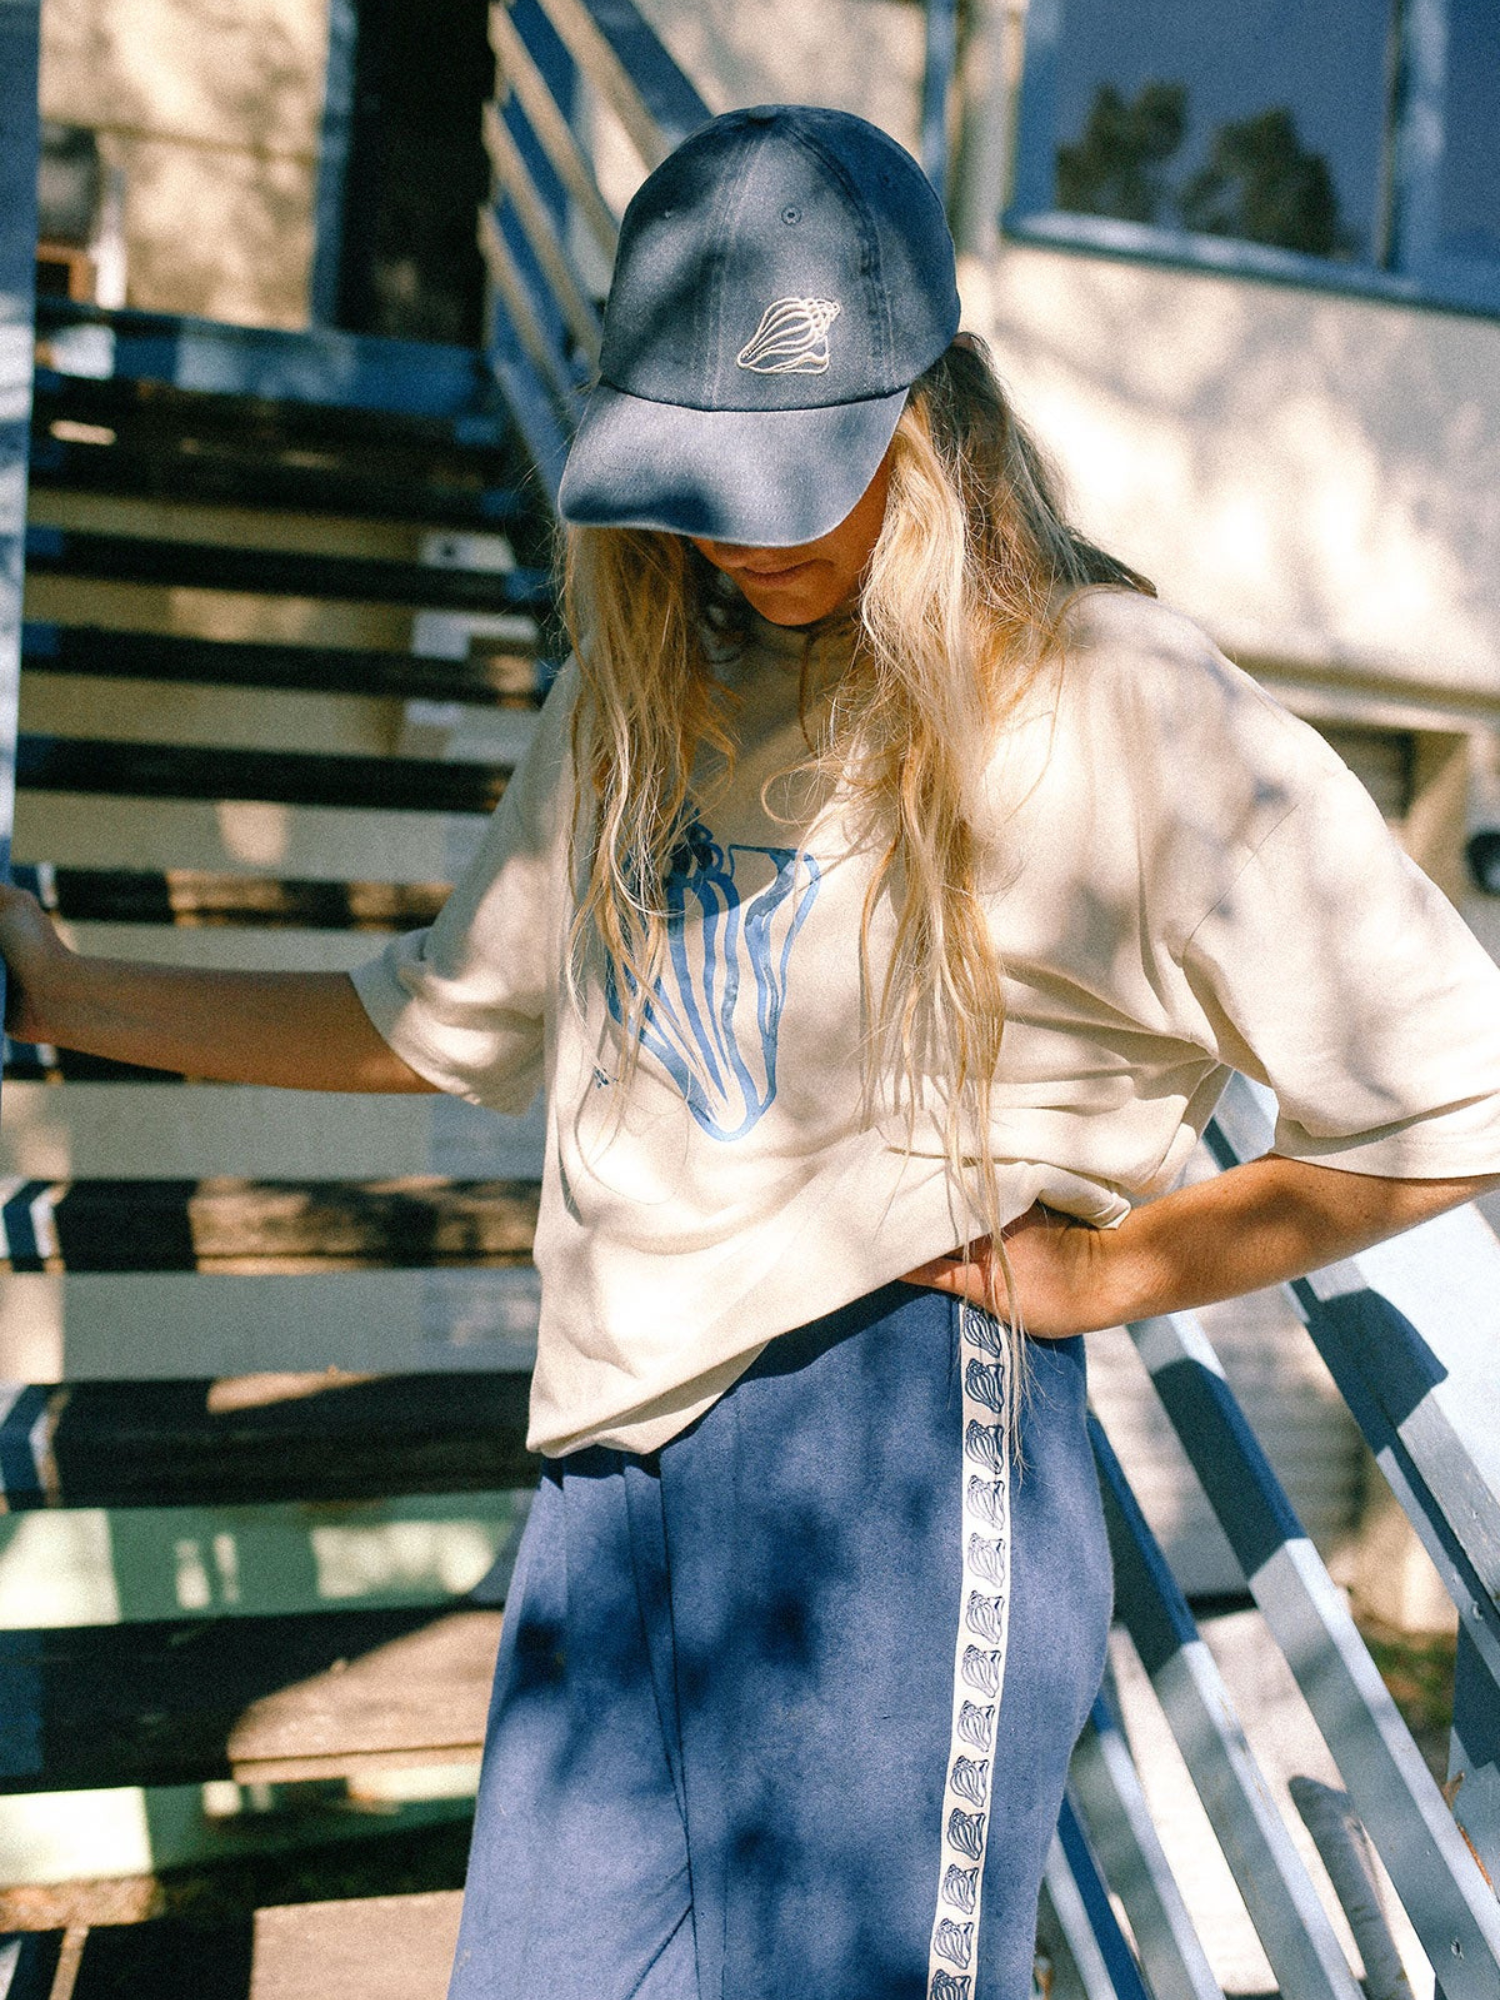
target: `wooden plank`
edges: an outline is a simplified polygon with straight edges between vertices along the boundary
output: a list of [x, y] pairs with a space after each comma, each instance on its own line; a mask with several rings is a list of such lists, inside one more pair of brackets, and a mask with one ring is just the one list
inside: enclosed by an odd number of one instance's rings
[[[0, 0], [0, 207], [0, 876], [9, 866], [15, 802], [13, 747], [17, 731], [30, 416], [33, 391], [34, 306], [37, 228], [39, 0]], [[4, 999], [4, 973], [0, 967], [0, 1007]]]
[[32, 486], [52, 491], [90, 491], [141, 499], [180, 499], [198, 504], [252, 506], [312, 513], [365, 516], [396, 521], [484, 530], [506, 526], [523, 516], [526, 500], [513, 484], [445, 481], [426, 473], [415, 485], [390, 471], [335, 464], [313, 464], [230, 450], [184, 449], [177, 439], [153, 448], [118, 443], [105, 445], [42, 431], [33, 434]]
[[536, 659], [536, 625], [518, 617], [516, 635], [460, 661], [385, 651], [210, 639], [31, 620], [24, 625], [22, 664], [27, 671], [78, 674], [105, 678], [457, 702], [471, 706], [535, 707], [545, 691], [546, 674]]
[[578, 346], [592, 366], [597, 366], [601, 341], [601, 316], [583, 287], [552, 216], [515, 141], [494, 103], [484, 105], [483, 136], [498, 180], [514, 206], [515, 213], [552, 288], [554, 298]]
[[172, 1179], [0, 1183], [0, 1268], [16, 1271], [177, 1271], [215, 1269], [428, 1268], [435, 1265], [506, 1266], [529, 1262], [539, 1197], [537, 1183], [524, 1180], [460, 1180], [429, 1176], [370, 1182], [310, 1180]]
[[551, 393], [530, 359], [507, 336], [497, 313], [487, 353], [489, 365], [522, 434], [533, 465], [539, 500], [555, 515], [558, 490], [569, 446], [572, 420], [555, 406]]
[[1095, 1700], [1089, 1724], [1073, 1755], [1069, 1785], [1086, 1817], [1091, 1843], [1110, 1887], [1121, 1899], [1155, 2000], [1224, 2000], [1223, 1990], [1213, 1972], [1158, 1837], [1135, 1765], [1104, 1695]]
[[[208, 1924], [183, 1917], [82, 1927], [68, 1933], [46, 1931], [0, 1940], [0, 1977], [13, 1944], [19, 1969], [3, 2000], [117, 2000], [149, 1995], [151, 2000], [444, 2000], [455, 1950], [462, 1897], [457, 1889], [329, 1902], [280, 1905]], [[66, 1978], [66, 1992], [53, 1985], [55, 1976]]]
[[197, 1179], [217, 1177], [375, 1179], [433, 1170], [500, 1177], [540, 1171], [542, 1121], [503, 1119], [485, 1108], [443, 1095], [313, 1094], [272, 1088], [206, 1083], [194, 1085], [190, 1119], [177, 1093], [158, 1085], [79, 1083], [60, 1088], [29, 1082], [9, 1086], [10, 1108], [0, 1130], [0, 1172], [36, 1179], [130, 1178], [147, 1169], [155, 1175]]
[[17, 740], [16, 781], [23, 789], [108, 796], [226, 799], [381, 810], [481, 814], [491, 812], [505, 789], [511, 767], [501, 764], [150, 744], [23, 734]]
[[583, 73], [614, 110], [647, 170], [653, 169], [691, 133], [707, 122], [711, 114], [696, 90], [630, 0], [542, 0], [548, 17]]
[[149, 1784], [182, 1784], [230, 1776], [245, 1782], [296, 1782], [376, 1770], [478, 1762], [502, 1616], [496, 1607], [323, 1609], [293, 1614], [187, 1617], [119, 1625], [0, 1632], [0, 1677], [7, 1688], [7, 1728], [0, 1738], [0, 1794]]
[[618, 241], [618, 225], [600, 193], [591, 168], [532, 55], [515, 28], [504, 0], [496, 0], [489, 13], [489, 37], [499, 64], [501, 81], [514, 95], [536, 139], [606, 258], [612, 262]]
[[529, 1380], [521, 1372], [467, 1371], [460, 1375], [355, 1376], [331, 1369], [321, 1374], [263, 1374], [205, 1380], [93, 1381], [0, 1387], [0, 1510], [27, 1511], [44, 1506], [92, 1507], [234, 1505], [291, 1498], [317, 1500], [505, 1489], [533, 1485], [539, 1463], [524, 1447]]
[[[1103, 1967], [1111, 2000], [1153, 2000], [1142, 1980], [1140, 1970], [1111, 1903], [1109, 1891], [1071, 1794], [1065, 1794], [1058, 1824], [1056, 1843], [1073, 1885], [1081, 1911]], [[1056, 1853], [1049, 1860], [1047, 1879], [1055, 1906], [1059, 1906]], [[1077, 1958], [1078, 1938], [1076, 1924], [1071, 1938]]]
[[[520, 264], [505, 237], [493, 206], [485, 205], [478, 213], [478, 242], [490, 278], [528, 361], [536, 372], [539, 386], [544, 385], [568, 420], [575, 423], [580, 407], [579, 385], [567, 360], [553, 341]], [[526, 429], [526, 413], [522, 411], [518, 419]]]
[[525, 462], [515, 437], [463, 447], [447, 425], [403, 424], [389, 417], [351, 422], [342, 414], [226, 396], [200, 396], [138, 382], [94, 382], [42, 369], [32, 412], [32, 477], [37, 486], [298, 510], [477, 528], [505, 525], [523, 512], [517, 481]]
[[180, 867], [348, 879], [376, 876], [392, 881], [448, 879], [469, 860], [482, 837], [484, 821], [472, 815], [393, 813], [334, 807], [291, 807], [252, 802], [98, 798], [81, 811], [75, 796], [55, 791], [18, 794], [16, 852], [78, 867], [113, 867], [125, 856], [136, 866], [169, 871]]
[[[1345, 1262], [1290, 1285], [1287, 1292], [1458, 1607], [1461, 1624], [1500, 1684], [1500, 1398], [1492, 1359], [1500, 1329], [1500, 1244], [1474, 1208], [1453, 1211]], [[1264, 1150], [1270, 1133], [1263, 1102], [1243, 1079], [1235, 1079], [1205, 1137], [1221, 1167]]]
[[405, 931], [431, 924], [451, 890], [447, 883], [402, 883], [261, 877], [208, 870], [133, 870], [54, 866], [49, 863], [17, 863], [12, 878], [64, 920], [177, 926], [181, 928], [250, 927], [257, 929], [317, 929], [380, 933]]
[[444, 2000], [457, 1939], [462, 1895], [456, 1890], [342, 1902], [286, 1906], [257, 1912], [250, 2000]]
[[93, 534], [32, 525], [25, 536], [27, 569], [40, 576], [77, 577], [171, 587], [186, 587], [356, 602], [391, 603], [429, 608], [494, 612], [515, 608], [541, 611], [549, 599], [545, 572], [519, 568], [502, 572], [471, 570], [427, 564], [156, 540], [133, 536]]
[[63, 1932], [49, 1932], [0, 1935], [0, 1995], [5, 2000], [51, 2000], [63, 1941]]
[[315, 406], [373, 417], [442, 421], [467, 442], [499, 442], [508, 427], [504, 413], [495, 409], [480, 359], [472, 349], [317, 328], [297, 331], [241, 326], [171, 314], [108, 309], [47, 297], [36, 316], [45, 362], [60, 373], [154, 381], [183, 390]]
[[[1454, 1679], [1454, 1707], [1447, 1790], [1456, 1817], [1491, 1883], [1500, 1880], [1500, 1690], [1466, 1631], [1459, 1630]], [[1443, 1979], [1448, 1984], [1450, 1976], [1445, 1968]]]
[[1500, 1984], [1500, 1909], [1453, 1823], [1452, 1816], [1397, 1711], [1338, 1591], [1306, 1537], [1226, 1381], [1212, 1349], [1193, 1316], [1184, 1314], [1144, 1322], [1129, 1329], [1166, 1410], [1331, 1752], [1430, 1959], [1443, 1964], [1447, 2000], [1486, 2000]]
[[1156, 1691], [1255, 1928], [1283, 1990], [1305, 2000], [1360, 2000], [1359, 1991], [1310, 1879], [1275, 1808], [1223, 1682], [1100, 1425], [1090, 1417], [1090, 1434], [1100, 1475], [1116, 1575], [1116, 1606]]
[[514, 431], [501, 410], [454, 421], [230, 393], [181, 389], [160, 380], [65, 373], [41, 364], [38, 368], [34, 422], [50, 426], [56, 419], [108, 433], [118, 443], [144, 450], [182, 449], [239, 456], [244, 462], [289, 460], [311, 466], [334, 466], [418, 485], [432, 478], [470, 482], [481, 469], [497, 484], [510, 485], [523, 462]]

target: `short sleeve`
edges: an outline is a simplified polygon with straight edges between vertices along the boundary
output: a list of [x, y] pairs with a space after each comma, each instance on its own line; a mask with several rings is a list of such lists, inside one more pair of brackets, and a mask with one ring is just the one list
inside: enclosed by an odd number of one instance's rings
[[1182, 965], [1208, 1024], [1208, 1043], [1217, 1059], [1272, 1087], [1280, 1105], [1275, 1151], [1347, 1170], [1396, 1178], [1448, 1178], [1500, 1172], [1500, 972], [1445, 897], [1395, 844], [1364, 788], [1346, 769], [1330, 762], [1254, 850], [1188, 940]]
[[572, 811], [570, 724], [577, 679], [571, 667], [560, 674], [539, 719], [537, 734], [507, 787], [478, 851], [430, 928], [402, 936], [350, 976], [376, 1029], [405, 1062], [440, 1089], [504, 1112], [524, 1111], [543, 1078], [545, 1023], [557, 982], [560, 936], [567, 928], [568, 841]]

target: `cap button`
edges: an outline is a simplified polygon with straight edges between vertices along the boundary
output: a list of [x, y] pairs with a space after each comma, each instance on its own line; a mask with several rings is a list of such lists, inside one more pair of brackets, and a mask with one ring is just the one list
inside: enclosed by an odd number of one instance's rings
[[776, 107], [763, 105], [751, 108], [745, 114], [748, 120], [760, 124], [768, 124], [775, 121], [777, 114]]

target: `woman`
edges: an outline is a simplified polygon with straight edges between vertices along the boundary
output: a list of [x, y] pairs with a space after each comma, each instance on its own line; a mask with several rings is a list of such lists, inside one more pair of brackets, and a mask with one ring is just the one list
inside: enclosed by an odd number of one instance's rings
[[[197, 1073], [324, 1089], [448, 1089], [508, 1111], [548, 1088], [548, 1141], [536, 1253], [544, 1290], [530, 1437], [549, 1460], [511, 1587], [454, 1986], [462, 2000], [1018, 2000], [1028, 1989], [1038, 1887], [1073, 1741], [1099, 1682], [1109, 1615], [1109, 1572], [1083, 1418], [1083, 1332], [1236, 1294], [1331, 1261], [1495, 1184], [1500, 1173], [1500, 976], [1441, 898], [1397, 855], [1365, 794], [1328, 750], [1061, 518], [1043, 466], [958, 317], [951, 242], [916, 164], [870, 125], [831, 111], [764, 107], [713, 121], [652, 175], [625, 216], [597, 387], [564, 476], [568, 605], [576, 646], [478, 858], [438, 920], [353, 976], [202, 974], [76, 959], [13, 891], [0, 918], [19, 1035]], [[1193, 1188], [1170, 1188], [1232, 1066], [1272, 1083], [1282, 1106], [1275, 1153]]]

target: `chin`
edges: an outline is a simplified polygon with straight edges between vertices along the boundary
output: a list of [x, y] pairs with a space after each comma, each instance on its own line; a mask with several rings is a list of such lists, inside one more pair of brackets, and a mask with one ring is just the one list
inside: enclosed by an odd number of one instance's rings
[[753, 595], [742, 587], [742, 592], [755, 611], [768, 622], [779, 626], [796, 627], [817, 623], [835, 609], [841, 600], [825, 592], [805, 595], [797, 593]]

